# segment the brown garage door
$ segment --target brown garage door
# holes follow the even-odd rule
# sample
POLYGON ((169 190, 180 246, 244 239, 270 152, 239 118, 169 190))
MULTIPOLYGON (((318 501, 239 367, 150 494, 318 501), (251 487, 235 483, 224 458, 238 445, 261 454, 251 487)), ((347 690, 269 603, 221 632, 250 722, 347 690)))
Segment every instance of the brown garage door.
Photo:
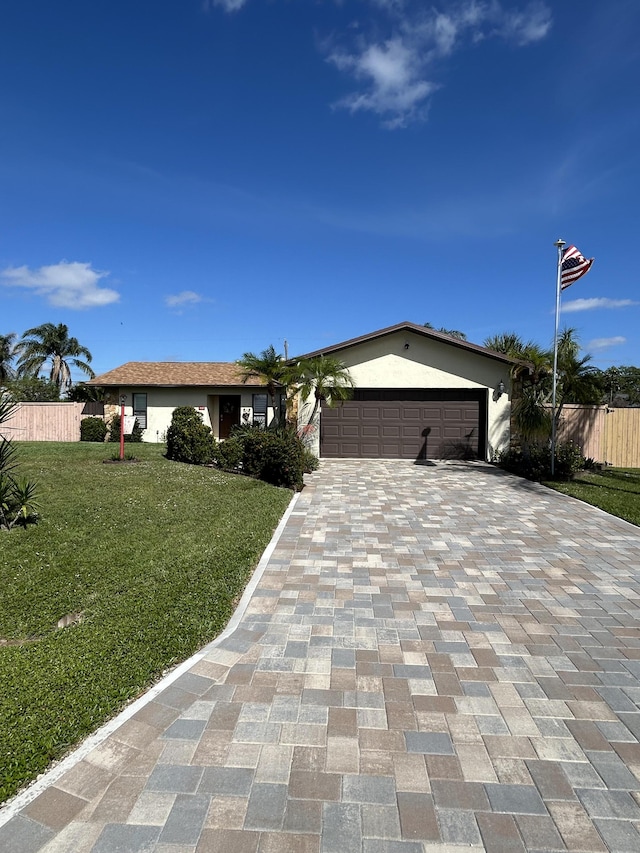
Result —
POLYGON ((323 406, 321 417, 321 456, 327 458, 394 458, 413 459, 458 458, 484 458, 486 439, 486 391, 435 389, 430 390, 410 389, 357 389, 352 399, 332 409, 323 406))

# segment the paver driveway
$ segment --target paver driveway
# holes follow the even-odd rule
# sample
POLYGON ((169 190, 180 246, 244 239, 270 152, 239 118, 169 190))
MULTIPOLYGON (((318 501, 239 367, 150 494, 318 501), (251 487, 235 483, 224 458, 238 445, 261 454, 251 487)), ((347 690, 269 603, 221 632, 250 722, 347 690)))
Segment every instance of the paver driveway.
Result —
POLYGON ((427 850, 552 851, 640 851, 640 535, 636 528, 584 505, 481 464, 325 461, 301 494, 242 616, 239 626, 0 828, 0 849, 14 853, 115 853, 121 851, 200 853, 207 851, 416 853, 427 850))

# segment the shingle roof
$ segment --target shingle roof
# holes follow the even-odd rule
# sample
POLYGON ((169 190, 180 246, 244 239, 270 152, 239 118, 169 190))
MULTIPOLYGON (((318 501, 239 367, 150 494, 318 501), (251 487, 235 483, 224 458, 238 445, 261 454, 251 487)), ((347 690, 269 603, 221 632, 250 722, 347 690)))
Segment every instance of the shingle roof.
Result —
POLYGON ((239 386, 245 384, 251 386, 260 386, 264 384, 258 377, 251 377, 244 383, 242 371, 232 362, 128 362, 89 381, 87 385, 106 386, 161 386, 165 387, 182 386, 239 386))

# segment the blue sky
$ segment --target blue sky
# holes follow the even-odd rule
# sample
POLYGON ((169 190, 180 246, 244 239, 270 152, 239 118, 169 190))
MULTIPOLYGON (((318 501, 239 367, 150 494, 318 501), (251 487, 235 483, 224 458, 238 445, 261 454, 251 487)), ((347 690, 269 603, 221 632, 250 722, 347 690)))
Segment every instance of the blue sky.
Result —
POLYGON ((0 333, 18 332, 45 322, 63 323, 93 354, 97 374, 130 360, 231 360, 273 345, 300 354, 406 320, 461 330, 476 344, 495 333, 514 331, 547 346, 552 342, 558 236, 596 260, 590 272, 564 292, 561 325, 574 325, 597 366, 640 364, 640 293, 637 266, 628 260, 638 240, 640 183, 640 4, 635 0, 474 0, 419 2, 407 0, 2 0, 0 15, 0 333))

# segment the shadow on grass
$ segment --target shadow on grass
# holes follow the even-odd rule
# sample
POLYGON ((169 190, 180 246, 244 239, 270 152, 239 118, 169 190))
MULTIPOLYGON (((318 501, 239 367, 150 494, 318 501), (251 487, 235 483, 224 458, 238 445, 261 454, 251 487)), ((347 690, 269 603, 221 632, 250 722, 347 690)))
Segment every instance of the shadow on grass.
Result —
POLYGON ((590 486, 609 491, 614 491, 630 495, 640 495, 640 475, 632 475, 621 472, 603 472, 599 474, 590 474, 584 477, 577 477, 574 481, 575 483, 586 487, 590 486), (631 487, 625 488, 613 484, 619 482, 631 487))

